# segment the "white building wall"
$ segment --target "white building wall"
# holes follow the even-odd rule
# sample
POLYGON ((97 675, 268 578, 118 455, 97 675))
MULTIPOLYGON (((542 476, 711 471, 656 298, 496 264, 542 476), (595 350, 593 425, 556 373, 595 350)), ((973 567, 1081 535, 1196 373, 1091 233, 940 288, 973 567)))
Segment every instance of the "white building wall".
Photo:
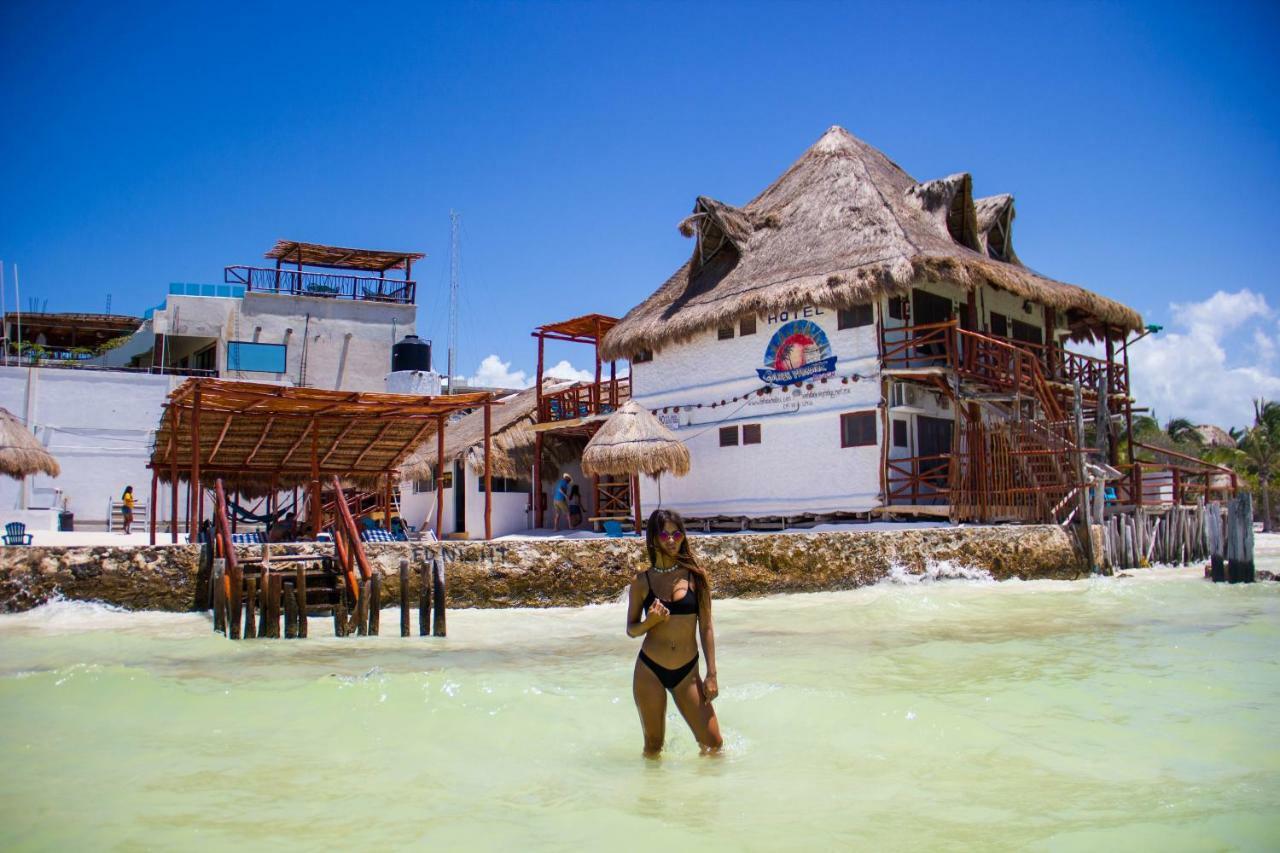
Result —
MULTIPOLYGON (((633 397, 667 424, 688 445, 692 460, 691 474, 683 478, 662 477, 662 505, 691 516, 724 515, 754 517, 786 514, 865 511, 880 504, 881 389, 875 324, 840 331, 835 310, 801 306, 798 310, 757 317, 757 333, 720 341, 714 328, 685 343, 672 344, 655 353, 652 361, 632 366, 633 397), (765 351, 780 326, 796 319, 810 321, 823 330, 835 359, 834 374, 785 389, 771 386, 770 393, 756 394, 766 385, 756 371, 765 367, 765 351), (877 441, 873 446, 841 448, 840 414, 860 411, 876 411, 877 441), (720 427, 761 424, 761 444, 719 447, 720 427)), ((646 514, 658 506, 658 486, 651 478, 641 478, 642 511, 646 514)))
MULTIPOLYGON (((182 378, 133 373, 63 369, 0 367, 0 405, 22 418, 56 458, 63 472, 55 479, 40 474, 28 480, 28 507, 54 507, 56 490, 60 490, 79 527, 104 525, 107 517, 108 500, 118 499, 125 486, 132 485, 138 502, 149 502, 151 474, 146 467, 165 398, 182 378)), ((0 478, 0 519, 22 506, 21 484, 8 478, 0 478)), ((162 521, 169 520, 169 490, 161 485, 158 506, 162 521)), ((185 518, 185 487, 180 490, 179 518, 185 518)))
MULTIPOLYGON (((480 487, 481 477, 464 465, 465 524, 460 527, 456 522, 454 487, 444 489, 444 507, 441 530, 446 535, 462 530, 466 531, 471 539, 482 539, 484 535, 484 494, 480 487)), ((527 510, 530 495, 524 492, 496 492, 493 496, 491 521, 493 537, 523 532, 529 529, 530 522, 527 510)), ((413 482, 404 482, 401 488, 401 517, 421 531, 425 526, 435 530, 436 492, 432 491, 413 494, 413 482)))

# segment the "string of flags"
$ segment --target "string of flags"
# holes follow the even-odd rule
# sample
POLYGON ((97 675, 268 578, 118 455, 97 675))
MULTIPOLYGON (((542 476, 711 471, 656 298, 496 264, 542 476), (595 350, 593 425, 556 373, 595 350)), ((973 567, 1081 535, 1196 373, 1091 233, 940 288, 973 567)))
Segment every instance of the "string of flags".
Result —
MULTIPOLYGON (((753 396, 763 396, 772 393, 776 390, 787 391, 773 385, 765 384, 756 389, 731 398, 722 399, 717 402, 685 404, 662 407, 654 410, 659 413, 677 413, 681 411, 689 411, 706 407, 711 409, 749 400, 753 396)), ((845 376, 826 376, 804 384, 803 388, 807 391, 814 390, 815 385, 826 384, 839 380, 840 384, 844 385, 875 377, 871 375, 863 375, 855 373, 845 376)), ((795 390, 799 390, 798 384, 795 390)))

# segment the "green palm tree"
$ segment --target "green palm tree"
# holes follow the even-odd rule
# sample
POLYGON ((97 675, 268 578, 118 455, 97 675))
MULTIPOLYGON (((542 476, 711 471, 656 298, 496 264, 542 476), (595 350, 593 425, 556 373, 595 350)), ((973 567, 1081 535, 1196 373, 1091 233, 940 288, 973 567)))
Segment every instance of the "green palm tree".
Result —
POLYGON ((1257 475, 1261 497, 1264 532, 1273 532, 1270 500, 1270 479, 1280 466, 1280 403, 1258 399, 1254 401, 1255 421, 1240 441, 1240 447, 1249 470, 1257 475))
POLYGON ((1174 418, 1168 421, 1164 429, 1165 434, 1175 443, 1196 446, 1203 446, 1203 439, 1195 424, 1185 418, 1174 418))

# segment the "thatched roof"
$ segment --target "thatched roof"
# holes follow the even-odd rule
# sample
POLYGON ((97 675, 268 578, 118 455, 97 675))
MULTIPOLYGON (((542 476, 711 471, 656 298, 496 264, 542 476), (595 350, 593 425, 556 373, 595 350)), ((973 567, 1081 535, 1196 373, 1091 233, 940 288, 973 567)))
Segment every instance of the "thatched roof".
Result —
POLYGON ((335 269, 350 269, 381 272, 397 269, 406 269, 409 263, 426 257, 423 253, 362 249, 286 240, 278 240, 271 250, 265 253, 264 258, 310 266, 335 269))
POLYGON ((632 399, 611 415, 587 445, 582 457, 582 470, 589 475, 624 475, 673 473, 677 476, 684 476, 690 470, 690 455, 687 447, 650 412, 632 399))
POLYGON ((22 421, 4 408, 0 408, 0 473, 16 479, 21 479, 37 473, 44 473, 56 478, 60 473, 60 465, 22 421))
MULTIPOLYGON (((495 407, 491 414, 491 475, 500 477, 527 478, 532 468, 535 436, 531 427, 536 419, 537 389, 533 387, 501 399, 502 405, 495 407)), ((445 432, 445 460, 447 465, 462 456, 474 472, 481 475, 484 468, 483 443, 484 433, 483 410, 468 413, 449 424, 445 432)), ((558 468, 577 455, 580 446, 546 433, 544 437, 544 479, 553 479, 558 476, 558 468)), ((420 445, 400 466, 400 476, 405 479, 426 479, 437 462, 437 446, 433 440, 420 445)), ((545 392, 562 390, 578 383, 548 379, 543 382, 545 392)))
MULTIPOLYGON (((243 494, 263 494, 274 481, 282 489, 310 482, 312 447, 323 482, 336 475, 355 486, 377 485, 380 477, 395 470, 415 448, 433 439, 439 424, 453 413, 483 405, 490 395, 483 393, 434 397, 282 387, 260 383, 192 378, 170 394, 160 420, 150 467, 156 469, 161 480, 168 483, 176 466, 179 480, 189 480, 196 447, 193 441, 193 423, 199 410, 199 457, 202 483, 209 486, 220 477, 228 489, 237 489, 243 494)), ((446 423, 446 437, 453 428, 446 423)))
POLYGON ((630 357, 752 314, 810 305, 837 308, 868 301, 885 293, 904 293, 919 280, 949 281, 968 291, 984 282, 1065 313, 1076 338, 1100 334, 1104 325, 1133 331, 1142 327, 1140 315, 1128 307, 1081 288, 1046 278, 1022 265, 1013 252, 1010 234, 1012 196, 997 196, 974 203, 971 179, 966 173, 920 184, 878 150, 838 127, 832 127, 770 186, 743 208, 699 196, 692 215, 679 224, 682 232, 697 238, 692 257, 646 301, 631 310, 603 340, 602 355, 607 359, 630 357), (1000 238, 995 258, 987 249, 992 234, 1000 238))

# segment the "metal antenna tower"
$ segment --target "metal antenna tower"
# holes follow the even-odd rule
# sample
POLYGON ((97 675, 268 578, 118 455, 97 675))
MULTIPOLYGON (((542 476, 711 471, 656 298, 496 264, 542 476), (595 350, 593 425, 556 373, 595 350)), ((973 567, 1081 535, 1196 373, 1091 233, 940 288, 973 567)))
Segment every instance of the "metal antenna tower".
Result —
POLYGON ((450 394, 455 393, 454 380, 457 366, 456 362, 458 342, 459 282, 460 253, 459 238, 459 226, 460 214, 451 210, 450 292, 448 340, 448 389, 450 394))

